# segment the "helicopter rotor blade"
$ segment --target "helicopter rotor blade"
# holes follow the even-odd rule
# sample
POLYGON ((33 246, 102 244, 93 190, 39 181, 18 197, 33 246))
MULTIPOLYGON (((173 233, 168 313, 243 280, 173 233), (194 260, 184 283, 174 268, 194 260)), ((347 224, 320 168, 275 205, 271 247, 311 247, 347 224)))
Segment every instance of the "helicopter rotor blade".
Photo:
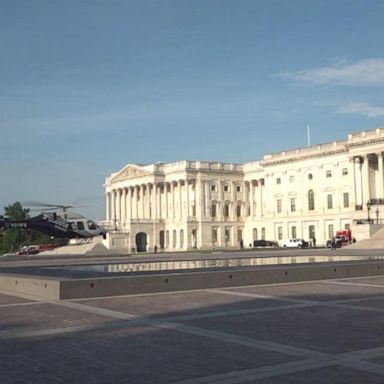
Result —
POLYGON ((50 209, 61 209, 64 211, 71 208, 83 207, 87 207, 87 205, 64 204, 56 204, 44 203, 31 201, 27 201, 22 203, 26 206, 33 207, 38 207, 50 209))

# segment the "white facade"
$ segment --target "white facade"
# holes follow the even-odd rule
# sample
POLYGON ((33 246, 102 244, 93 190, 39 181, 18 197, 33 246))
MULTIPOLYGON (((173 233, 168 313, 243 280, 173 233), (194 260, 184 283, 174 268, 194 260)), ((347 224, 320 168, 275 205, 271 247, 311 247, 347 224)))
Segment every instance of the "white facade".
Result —
POLYGON ((241 239, 245 247, 249 247, 257 238, 277 241, 295 237, 310 240, 315 237, 318 245, 322 245, 339 229, 351 228, 357 239, 369 236, 371 224, 367 220, 369 215, 376 225, 381 221, 384 198, 384 128, 349 134, 347 140, 266 155, 261 160, 244 164, 235 164, 218 162, 184 161, 166 164, 159 163, 143 166, 130 164, 106 178, 106 222, 110 230, 109 247, 140 251, 153 251, 155 247, 169 251, 239 247, 241 239), (368 214, 366 202, 372 203, 368 214))

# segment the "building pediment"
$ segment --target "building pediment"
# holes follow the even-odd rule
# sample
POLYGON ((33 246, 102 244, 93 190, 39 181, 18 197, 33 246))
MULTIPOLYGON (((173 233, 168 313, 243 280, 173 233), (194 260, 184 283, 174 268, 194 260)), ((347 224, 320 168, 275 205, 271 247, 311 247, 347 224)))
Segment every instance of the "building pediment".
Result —
POLYGON ((122 169, 111 181, 114 182, 128 179, 140 177, 150 175, 151 173, 142 169, 140 166, 128 165, 122 169))

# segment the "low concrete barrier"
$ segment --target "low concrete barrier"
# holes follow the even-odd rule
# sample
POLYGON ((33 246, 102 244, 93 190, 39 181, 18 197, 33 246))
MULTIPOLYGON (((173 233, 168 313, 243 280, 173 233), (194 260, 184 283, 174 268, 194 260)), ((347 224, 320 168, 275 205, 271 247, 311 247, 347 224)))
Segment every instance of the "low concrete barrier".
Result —
POLYGON ((210 271, 208 270, 192 272, 188 271, 139 275, 124 274, 117 276, 73 279, 39 276, 0 274, 0 292, 11 295, 50 300, 56 300, 86 298, 147 293, 230 287, 293 282, 371 276, 384 274, 384 261, 378 260, 369 260, 365 261, 338 262, 315 264, 272 266, 250 268, 226 269, 210 271))

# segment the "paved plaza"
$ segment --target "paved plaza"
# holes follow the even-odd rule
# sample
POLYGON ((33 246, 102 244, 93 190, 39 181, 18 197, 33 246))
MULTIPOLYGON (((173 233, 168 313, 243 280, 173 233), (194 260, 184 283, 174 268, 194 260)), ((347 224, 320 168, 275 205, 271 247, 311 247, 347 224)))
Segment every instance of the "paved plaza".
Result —
POLYGON ((0 360, 1 384, 44 383, 173 383, 181 384, 290 383, 384 383, 384 276, 370 277, 226 288, 133 295, 51 302, 4 295, 0 295, 0 360))

